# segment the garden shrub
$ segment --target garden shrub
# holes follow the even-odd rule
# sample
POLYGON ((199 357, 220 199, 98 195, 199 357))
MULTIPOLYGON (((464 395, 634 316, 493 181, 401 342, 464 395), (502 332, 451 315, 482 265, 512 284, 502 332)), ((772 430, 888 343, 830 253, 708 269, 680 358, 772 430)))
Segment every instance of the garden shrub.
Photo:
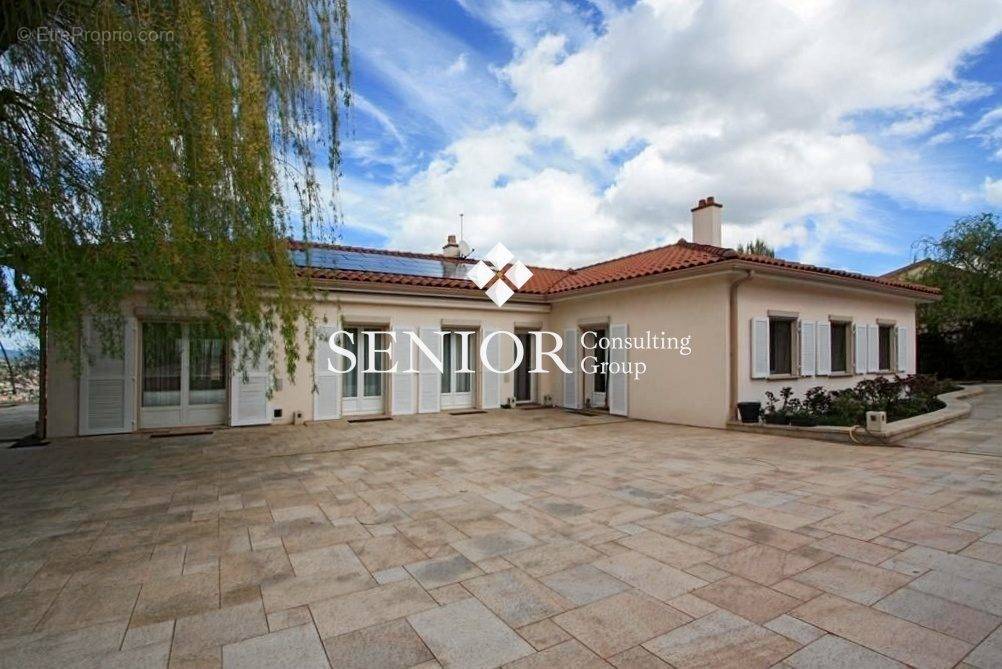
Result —
POLYGON ((821 386, 816 386, 807 390, 803 399, 793 397, 792 387, 782 387, 778 397, 772 392, 766 392, 767 400, 763 416, 767 423, 790 423, 800 425, 829 425, 840 426, 863 425, 867 411, 885 411, 890 422, 938 410, 945 405, 936 396, 960 388, 949 380, 941 381, 933 375, 915 375, 904 377, 896 376, 890 377, 884 376, 862 380, 853 388, 828 391, 821 386))

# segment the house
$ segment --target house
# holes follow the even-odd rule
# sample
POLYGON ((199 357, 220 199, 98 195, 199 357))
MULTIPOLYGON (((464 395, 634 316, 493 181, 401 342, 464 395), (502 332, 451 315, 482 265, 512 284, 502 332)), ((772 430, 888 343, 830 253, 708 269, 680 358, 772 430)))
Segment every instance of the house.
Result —
MULTIPOLYGON (((199 425, 242 425, 334 420, 350 416, 400 415, 551 401, 560 407, 601 409, 635 418, 721 428, 734 414, 737 401, 761 400, 766 391, 792 385, 799 393, 816 384, 839 389, 875 375, 915 371, 915 305, 938 298, 936 289, 894 280, 736 252, 721 246, 722 205, 709 196, 692 209, 692 239, 574 269, 528 267, 531 275, 500 308, 466 276, 477 260, 465 257, 453 236, 438 255, 341 246, 292 244, 293 258, 314 281, 319 331, 316 360, 299 365, 294 379, 272 374, 264 358, 241 374, 230 363, 234 351, 188 314, 151 312, 139 294, 124 307, 122 354, 115 358, 88 357, 77 382, 52 383, 52 379, 74 379, 68 363, 56 362, 49 366, 48 436, 85 435, 199 425), (344 349, 364 360, 369 352, 380 370, 397 361, 398 372, 382 374, 358 366, 343 374, 345 359, 328 346, 328 338, 338 329, 344 349), (558 334, 563 345, 550 351, 558 334)), ((285 369, 279 346, 271 369, 285 369)))

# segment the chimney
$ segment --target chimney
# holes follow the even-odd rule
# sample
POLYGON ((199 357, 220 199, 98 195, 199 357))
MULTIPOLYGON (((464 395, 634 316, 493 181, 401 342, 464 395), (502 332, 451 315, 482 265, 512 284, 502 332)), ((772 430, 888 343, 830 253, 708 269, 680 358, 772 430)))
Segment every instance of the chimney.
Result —
POLYGON ((442 248, 442 254, 447 257, 455 258, 460 257, 460 248, 455 235, 448 235, 447 243, 442 248))
POLYGON ((697 206, 691 209, 692 215, 692 239, 694 243, 721 247, 722 204, 716 203, 713 196, 709 196, 704 199, 699 200, 697 206))

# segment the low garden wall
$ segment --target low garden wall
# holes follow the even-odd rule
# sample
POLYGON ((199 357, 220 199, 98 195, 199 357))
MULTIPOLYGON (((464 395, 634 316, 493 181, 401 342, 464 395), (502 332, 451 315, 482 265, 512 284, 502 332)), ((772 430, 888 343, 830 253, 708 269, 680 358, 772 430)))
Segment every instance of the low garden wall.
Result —
POLYGON ((800 438, 805 438, 866 445, 883 445, 894 446, 903 439, 940 425, 966 417, 971 413, 971 405, 963 399, 981 394, 984 389, 980 386, 969 386, 956 391, 946 393, 936 396, 946 405, 938 410, 888 423, 885 432, 870 435, 862 426, 847 427, 841 426, 802 426, 760 423, 743 423, 739 421, 728 421, 728 429, 751 433, 779 435, 800 438))

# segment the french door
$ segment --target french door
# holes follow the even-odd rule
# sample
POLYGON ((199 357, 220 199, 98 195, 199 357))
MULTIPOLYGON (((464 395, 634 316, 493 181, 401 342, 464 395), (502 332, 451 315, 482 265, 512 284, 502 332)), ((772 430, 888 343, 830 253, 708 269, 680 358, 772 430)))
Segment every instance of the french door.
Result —
POLYGON ((465 352, 467 364, 463 365, 462 338, 458 332, 451 332, 443 337, 443 371, 441 377, 441 392, 440 405, 442 409, 450 409, 469 408, 474 406, 473 380, 474 374, 474 352, 477 347, 475 334, 468 334, 468 347, 465 352), (464 368, 472 371, 459 371, 464 368))
POLYGON ((226 402, 228 367, 226 340, 204 323, 154 322, 142 323, 142 385, 140 405, 140 428, 217 425, 226 422, 226 402))
MULTIPOLYGON (((586 374, 585 383, 585 389, 587 404, 593 408, 605 408, 607 404, 607 391, 608 377, 605 364, 608 358, 608 351, 603 348, 597 347, 592 351, 587 352, 597 358, 594 362, 597 372, 586 374)), ((605 337, 607 333, 604 328, 594 328, 595 336, 593 340, 597 341, 605 337)))
MULTIPOLYGON (((342 415, 379 414, 384 412, 384 374, 374 371, 363 371, 367 363, 369 352, 369 337, 364 335, 364 329, 346 327, 345 331, 351 335, 343 340, 341 346, 355 354, 356 358, 355 369, 342 375, 342 415)), ((375 348, 385 349, 384 334, 377 334, 375 338, 375 348)), ((378 355, 375 360, 377 369, 385 369, 385 356, 378 355)))
POLYGON ((532 365, 534 351, 532 347, 533 340, 529 332, 515 333, 522 346, 523 356, 521 363, 514 371, 514 389, 516 402, 523 403, 534 401, 535 380, 530 372, 532 365))

